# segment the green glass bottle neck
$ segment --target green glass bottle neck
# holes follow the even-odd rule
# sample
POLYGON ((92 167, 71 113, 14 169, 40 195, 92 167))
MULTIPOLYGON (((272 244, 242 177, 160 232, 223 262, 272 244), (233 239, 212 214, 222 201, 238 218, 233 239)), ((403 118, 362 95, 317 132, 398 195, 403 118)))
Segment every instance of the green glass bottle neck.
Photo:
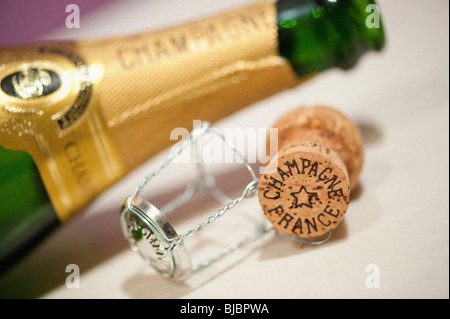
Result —
POLYGON ((30 155, 24 152, 12 151, 5 149, 0 146, 0 274, 8 268, 27 251, 40 241, 40 239, 56 227, 59 223, 33 160, 30 155))
POLYGON ((372 0, 279 0, 276 4, 277 8, 278 30, 280 55, 288 59, 299 76, 318 72, 333 67, 339 67, 343 69, 348 69, 354 66, 363 54, 371 50, 378 51, 383 48, 385 41, 384 33, 378 8, 372 0))

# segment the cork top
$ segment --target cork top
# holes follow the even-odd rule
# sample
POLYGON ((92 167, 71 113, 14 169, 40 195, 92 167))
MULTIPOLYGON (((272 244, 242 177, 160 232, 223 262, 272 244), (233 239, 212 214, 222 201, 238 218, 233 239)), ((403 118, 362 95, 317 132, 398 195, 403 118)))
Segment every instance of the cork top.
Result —
MULTIPOLYGON (((284 115, 273 126, 278 129, 278 153, 269 163, 260 179, 258 191, 259 200, 265 215, 278 231, 295 237, 310 238, 318 237, 337 227, 342 220, 349 204, 351 187, 356 186, 363 162, 362 138, 358 129, 349 119, 339 112, 327 107, 298 108, 284 115)), ((276 147, 271 142, 268 138, 268 147, 276 147)))
POLYGON ((278 145, 270 145, 271 138, 267 139, 267 146, 271 154, 275 154, 285 146, 291 144, 296 144, 305 141, 313 141, 328 147, 335 152, 343 162, 348 172, 350 183, 352 189, 356 187, 358 183, 358 179, 363 165, 364 156, 362 138, 359 128, 347 117, 343 114, 335 109, 324 106, 316 106, 312 107, 303 107, 295 109, 283 115, 276 121, 272 127, 278 129, 278 145))

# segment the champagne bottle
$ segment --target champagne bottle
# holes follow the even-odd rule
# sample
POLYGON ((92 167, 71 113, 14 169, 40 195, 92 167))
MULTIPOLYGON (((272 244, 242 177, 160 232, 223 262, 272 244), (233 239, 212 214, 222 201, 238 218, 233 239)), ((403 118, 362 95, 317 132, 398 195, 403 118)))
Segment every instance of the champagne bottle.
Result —
POLYGON ((372 28, 367 26, 369 0, 282 0, 277 2, 266 1, 215 17, 164 30, 120 38, 58 43, 47 43, 0 49, 0 268, 5 268, 35 245, 55 227, 66 222, 99 194, 135 168, 170 144, 169 133, 175 127, 190 127, 193 118, 214 122, 258 100, 297 84, 306 77, 333 67, 350 69, 365 52, 381 50, 384 44, 383 26, 372 28))

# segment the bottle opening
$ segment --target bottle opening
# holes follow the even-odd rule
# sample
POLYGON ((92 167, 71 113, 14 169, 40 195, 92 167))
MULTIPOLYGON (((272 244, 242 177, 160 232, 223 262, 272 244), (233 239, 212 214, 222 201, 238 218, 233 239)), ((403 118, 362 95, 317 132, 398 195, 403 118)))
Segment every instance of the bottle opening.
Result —
POLYGON ((343 69, 348 69, 354 66, 361 56, 366 52, 371 50, 378 51, 384 47, 385 40, 379 7, 371 0, 325 0, 305 1, 285 0, 278 0, 277 5, 278 33, 280 55, 288 59, 299 76, 321 71, 331 67, 339 67, 343 69))

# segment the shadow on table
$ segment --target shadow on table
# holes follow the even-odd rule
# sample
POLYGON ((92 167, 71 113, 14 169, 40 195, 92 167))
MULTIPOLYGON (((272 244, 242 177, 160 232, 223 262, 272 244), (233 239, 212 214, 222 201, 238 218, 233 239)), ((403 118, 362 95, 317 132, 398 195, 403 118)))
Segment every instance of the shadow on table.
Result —
MULTIPOLYGON (((78 216, 52 234, 33 252, 24 260, 8 272, 0 277, 0 298, 37 298, 64 284, 68 275, 65 271, 67 264, 78 264, 81 273, 97 266, 130 247, 123 237, 119 221, 119 203, 117 209, 110 211, 103 211, 87 216, 78 216)), ((344 220, 334 232, 331 238, 325 245, 317 246, 312 246, 293 240, 282 238, 272 233, 265 235, 270 237, 266 244, 261 244, 226 268, 209 277, 209 281, 246 259, 248 254, 259 253, 259 260, 276 259, 306 253, 314 249, 326 249, 347 239, 347 227, 344 220)), ((124 282, 122 286, 125 293, 133 298, 176 298, 184 296, 193 290, 192 286, 165 278, 155 272, 153 275, 138 273, 124 282)), ((248 174, 244 167, 232 171, 228 171, 217 177, 218 186, 226 192, 236 193, 236 185, 245 185, 248 181, 248 174)), ((174 212, 173 220, 182 221, 204 210, 205 205, 210 205, 201 197, 184 206, 181 213, 174 212)), ((383 138, 376 126, 370 123, 359 123, 365 145, 377 143, 383 138)), ((156 207, 167 202, 182 192, 182 186, 168 193, 162 194, 152 200, 156 207)), ((363 227, 368 227, 379 218, 375 213, 370 216, 357 217, 365 220, 363 227)), ((357 201, 363 191, 362 183, 352 194, 352 201, 357 201)), ((255 172, 260 168, 254 165, 255 172)))
MULTIPOLYGON (((117 208, 97 212, 87 215, 83 214, 76 216, 66 224, 60 227, 52 233, 34 250, 10 269, 0 275, 0 298, 38 298, 56 288, 65 284, 66 279, 69 274, 66 270, 67 265, 76 264, 82 274, 129 248, 129 244, 123 237, 119 217, 121 203, 114 198, 112 206, 117 208)), ((217 209, 217 203, 213 199, 201 195, 170 215, 170 220, 178 223, 203 212, 205 207, 212 207, 217 209)), ((238 183, 242 185, 248 182, 249 174, 243 172, 247 169, 243 168, 224 172, 215 177, 222 190, 231 194, 236 193, 235 185, 238 183)), ((151 199, 152 203, 159 207, 179 195, 184 190, 184 186, 176 187, 168 193, 161 194, 151 199)))

